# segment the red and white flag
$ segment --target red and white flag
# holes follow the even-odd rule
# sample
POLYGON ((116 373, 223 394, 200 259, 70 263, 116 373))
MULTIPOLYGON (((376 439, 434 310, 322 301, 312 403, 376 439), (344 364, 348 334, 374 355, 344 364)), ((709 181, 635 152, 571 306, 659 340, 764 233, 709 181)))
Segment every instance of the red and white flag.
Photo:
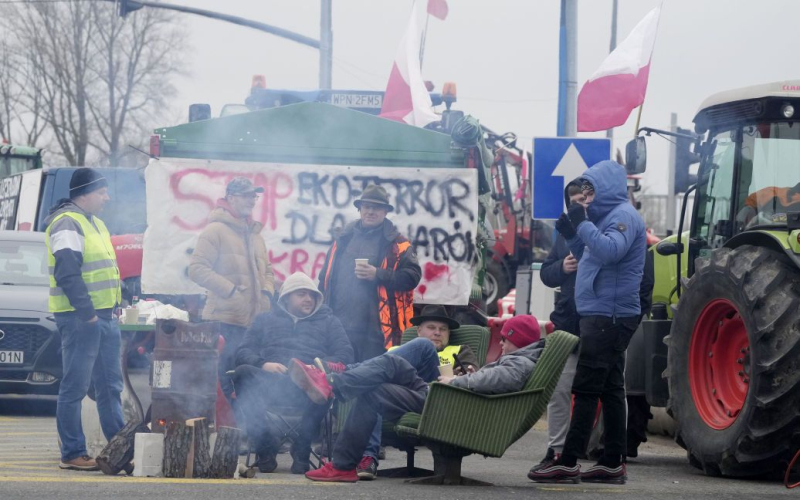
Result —
POLYGON ((657 7, 649 13, 640 21, 629 35, 604 61, 582 88, 579 94, 577 107, 579 132, 606 130, 624 124, 627 120, 632 110, 644 102, 649 74, 651 58, 655 42, 661 8, 657 7))
POLYGON ((446 0, 428 0, 427 9, 427 13, 441 20, 445 20, 448 14, 449 10, 446 0))
POLYGON ((390 119, 421 127, 441 119, 433 110, 430 96, 421 75, 420 60, 420 44, 421 36, 417 24, 417 9, 413 7, 406 32, 398 48, 383 100, 380 116, 384 118, 390 119))

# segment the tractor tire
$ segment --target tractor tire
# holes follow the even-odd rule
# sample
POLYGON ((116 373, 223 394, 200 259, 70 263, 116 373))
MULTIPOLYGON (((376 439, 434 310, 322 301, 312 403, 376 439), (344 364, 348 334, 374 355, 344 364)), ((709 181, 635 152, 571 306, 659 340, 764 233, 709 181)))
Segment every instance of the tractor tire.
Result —
POLYGON ((669 385, 668 411, 677 420, 675 441, 687 450, 690 463, 712 476, 759 476, 784 469, 790 458, 790 450, 800 445, 800 272, 784 255, 764 247, 745 245, 734 249, 722 248, 714 250, 708 258, 697 258, 695 274, 685 285, 670 333, 664 340, 669 347, 667 373, 669 385))
POLYGON ((506 273, 504 266, 500 263, 490 258, 489 258, 486 264, 486 270, 484 278, 483 291, 483 297, 486 303, 487 316, 496 316, 498 312, 498 300, 506 296, 510 292, 509 283, 509 278, 506 273))

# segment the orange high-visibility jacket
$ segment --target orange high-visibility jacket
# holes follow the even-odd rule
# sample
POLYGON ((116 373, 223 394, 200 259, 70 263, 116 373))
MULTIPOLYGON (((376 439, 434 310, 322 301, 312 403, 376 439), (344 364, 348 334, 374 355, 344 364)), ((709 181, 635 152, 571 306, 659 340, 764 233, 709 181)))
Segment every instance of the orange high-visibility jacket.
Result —
MULTIPOLYGON (((378 305, 379 321, 384 337, 384 344, 386 348, 399 345, 403 331, 411 326, 410 320, 413 316, 413 293, 421 278, 421 271, 414 251, 409 241, 399 233, 390 221, 386 220, 384 224, 384 239, 382 239, 381 253, 383 257, 376 278, 376 283, 379 303, 378 305)), ((329 303, 332 287, 330 282, 333 275, 332 270, 337 263, 336 258, 337 250, 346 247, 352 235, 352 224, 347 226, 341 235, 334 242, 329 251, 320 275, 320 289, 324 294, 325 302, 329 303)))

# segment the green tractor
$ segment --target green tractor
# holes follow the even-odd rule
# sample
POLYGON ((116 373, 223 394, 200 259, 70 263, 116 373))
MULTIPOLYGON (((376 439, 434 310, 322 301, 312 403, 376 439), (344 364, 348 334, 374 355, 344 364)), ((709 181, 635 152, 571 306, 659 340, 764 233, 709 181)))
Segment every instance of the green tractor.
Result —
MULTIPOLYGON (((682 210, 685 214, 690 192, 695 193, 689 228, 683 228, 683 216, 678 234, 656 245, 656 286, 653 302, 662 302, 659 314, 643 323, 647 402, 654 406, 664 406, 677 423, 675 441, 686 450, 691 464, 714 476, 757 476, 784 470, 793 452, 800 448, 800 80, 755 86, 717 94, 705 100, 695 118, 695 134, 681 134, 645 128, 641 131, 682 138, 688 147, 677 154, 692 155, 699 164, 696 183, 684 196, 682 210)), ((646 160, 644 137, 638 137, 628 145, 626 163, 632 174, 644 171, 646 160)))

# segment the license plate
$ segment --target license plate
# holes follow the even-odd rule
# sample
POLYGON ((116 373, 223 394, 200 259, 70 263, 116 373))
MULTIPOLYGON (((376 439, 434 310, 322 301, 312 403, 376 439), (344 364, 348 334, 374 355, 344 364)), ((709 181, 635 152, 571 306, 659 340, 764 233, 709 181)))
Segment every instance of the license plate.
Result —
POLYGON ((24 351, 0 351, 0 364, 23 364, 24 360, 24 351))
POLYGON ((382 106, 382 95, 356 94, 343 94, 335 93, 330 95, 330 103, 338 106, 358 108, 369 108, 380 109, 382 106))

